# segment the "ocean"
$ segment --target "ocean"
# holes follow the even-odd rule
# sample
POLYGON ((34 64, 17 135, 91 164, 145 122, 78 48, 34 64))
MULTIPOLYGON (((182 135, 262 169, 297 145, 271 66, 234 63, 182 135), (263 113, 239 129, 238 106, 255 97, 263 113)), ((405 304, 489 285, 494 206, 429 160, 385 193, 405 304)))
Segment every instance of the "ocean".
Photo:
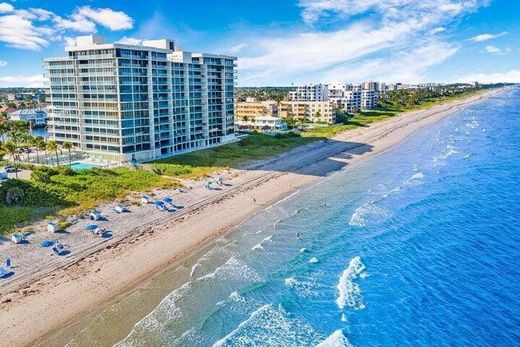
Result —
POLYGON ((118 345, 124 346, 512 346, 520 343, 520 87, 514 87, 484 101, 471 105, 435 124, 421 130, 402 143, 378 155, 346 168, 260 212, 236 228, 187 266, 173 270, 172 276, 184 276, 183 284, 171 289, 155 309, 139 321, 118 345))

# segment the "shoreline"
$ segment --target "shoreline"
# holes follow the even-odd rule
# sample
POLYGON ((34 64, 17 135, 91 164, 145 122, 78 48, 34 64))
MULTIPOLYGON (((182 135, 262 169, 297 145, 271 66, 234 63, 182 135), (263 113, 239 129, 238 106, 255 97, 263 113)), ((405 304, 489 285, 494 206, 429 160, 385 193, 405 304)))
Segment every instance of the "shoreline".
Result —
MULTIPOLYGON (((0 322, 4 328, 4 338, 0 345, 23 345, 45 341, 65 324, 69 326, 82 317, 87 316, 108 303, 115 302, 141 285, 167 270, 178 266, 191 256, 211 247, 214 242, 254 214, 278 202, 298 190, 314 183, 363 159, 382 152, 401 142, 417 131, 450 115, 467 105, 477 102, 502 90, 495 90, 425 110, 405 113, 387 120, 340 134, 330 140, 303 146, 275 157, 267 159, 245 168, 230 170, 225 180, 234 184, 220 192, 209 192, 200 187, 196 187, 188 193, 194 195, 191 206, 187 198, 181 213, 143 223, 141 231, 134 232, 101 247, 64 265, 57 264, 46 273, 28 274, 26 278, 10 291, 4 288, 0 306, 0 322), (20 329, 31 321, 31 330, 20 329)), ((150 211, 143 211, 146 216, 150 211)))

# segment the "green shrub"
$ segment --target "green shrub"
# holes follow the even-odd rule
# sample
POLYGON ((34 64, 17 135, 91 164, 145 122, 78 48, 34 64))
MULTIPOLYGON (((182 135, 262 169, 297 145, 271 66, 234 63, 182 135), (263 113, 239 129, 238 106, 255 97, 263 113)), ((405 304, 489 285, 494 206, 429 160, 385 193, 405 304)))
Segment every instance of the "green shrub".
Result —
POLYGON ((20 205, 22 202, 24 198, 24 191, 20 188, 15 186, 9 188, 6 193, 6 197, 5 200, 8 205, 20 205))

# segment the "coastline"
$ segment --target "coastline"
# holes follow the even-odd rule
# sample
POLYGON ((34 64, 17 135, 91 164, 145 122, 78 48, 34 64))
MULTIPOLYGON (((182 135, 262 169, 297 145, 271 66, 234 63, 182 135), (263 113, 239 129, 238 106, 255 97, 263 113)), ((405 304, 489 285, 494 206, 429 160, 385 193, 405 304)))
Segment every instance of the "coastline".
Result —
POLYGON ((301 188, 314 183, 333 172, 338 171, 365 158, 382 152, 399 143, 418 130, 438 121, 468 105, 500 91, 495 90, 482 95, 476 96, 420 111, 410 112, 367 127, 346 132, 330 140, 301 147, 277 157, 262 161, 243 169, 231 170, 228 177, 234 186, 204 199, 204 190, 200 189, 201 199, 192 205, 186 204, 186 211, 161 222, 154 221, 138 233, 130 235, 109 248, 105 247, 77 260, 68 266, 52 270, 52 276, 42 277, 37 274, 28 277, 26 282, 35 281, 32 285, 22 287, 2 297, 0 322, 4 328, 4 338, 0 345, 23 345, 32 343, 50 332, 131 290, 166 269, 180 264, 192 253, 211 246, 214 241, 262 209, 277 202, 301 188), (20 329, 29 321, 31 322, 31 330, 20 329))

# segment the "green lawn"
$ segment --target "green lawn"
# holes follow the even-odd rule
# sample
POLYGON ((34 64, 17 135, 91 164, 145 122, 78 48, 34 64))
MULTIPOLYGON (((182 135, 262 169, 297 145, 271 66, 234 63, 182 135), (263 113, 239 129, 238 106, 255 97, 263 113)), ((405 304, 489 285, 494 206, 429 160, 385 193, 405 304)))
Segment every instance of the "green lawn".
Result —
POLYGON ((44 168, 35 170, 30 181, 11 180, 3 184, 0 188, 0 233, 8 231, 14 227, 22 225, 30 221, 40 219, 57 212, 59 216, 64 216, 77 213, 91 209, 102 202, 123 198, 131 192, 147 190, 153 188, 164 188, 177 186, 178 182, 170 178, 166 178, 149 171, 138 171, 122 168, 111 170, 93 169, 76 172, 70 171, 65 168, 55 169, 44 168), (13 188, 21 190, 22 200, 20 204, 7 205, 8 194, 12 194, 13 188))
POLYGON ((299 136, 283 135, 273 137, 256 133, 254 133, 238 142, 185 154, 162 159, 149 163, 165 175, 183 178, 198 178, 206 176, 213 172, 224 168, 233 167, 281 153, 316 140, 318 138, 304 138, 299 136))

